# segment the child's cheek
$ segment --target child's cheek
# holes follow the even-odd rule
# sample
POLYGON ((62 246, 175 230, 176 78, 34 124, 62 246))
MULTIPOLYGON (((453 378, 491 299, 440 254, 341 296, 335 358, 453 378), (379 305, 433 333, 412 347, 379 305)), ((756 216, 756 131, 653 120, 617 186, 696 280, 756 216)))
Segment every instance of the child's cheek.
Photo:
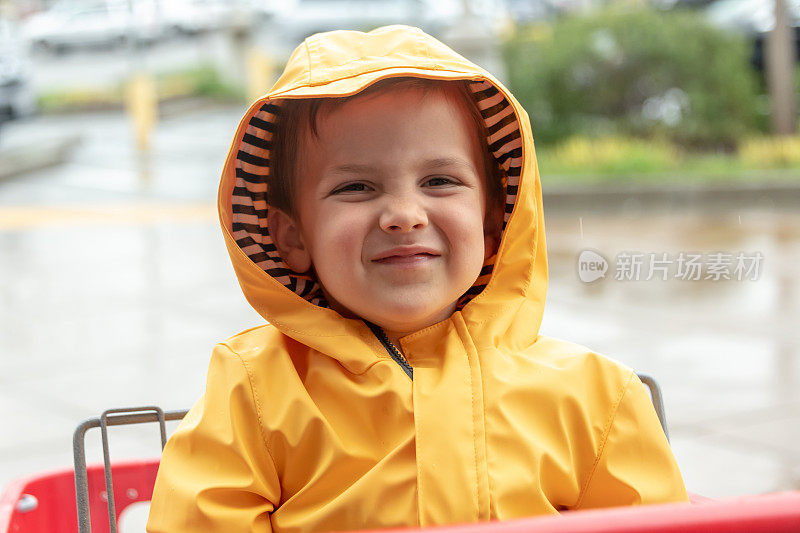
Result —
POLYGON ((477 241, 483 241, 484 215, 480 200, 468 197, 440 203, 433 213, 432 222, 439 226, 444 232, 453 245, 470 245, 477 241))
MULTIPOLYGON (((339 263, 346 263, 350 265, 360 260, 362 248, 367 229, 363 211, 357 207, 351 207, 352 204, 346 204, 320 220, 321 228, 320 234, 324 239, 320 244, 328 251, 331 257, 336 257, 339 263)), ((350 268, 342 264, 342 268, 350 268)))

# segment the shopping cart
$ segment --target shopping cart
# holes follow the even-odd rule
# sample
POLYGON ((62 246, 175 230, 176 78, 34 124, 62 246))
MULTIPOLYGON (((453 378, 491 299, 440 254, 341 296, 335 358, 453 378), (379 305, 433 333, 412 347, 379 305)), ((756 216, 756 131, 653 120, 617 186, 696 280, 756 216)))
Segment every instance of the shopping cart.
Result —
MULTIPOLYGON (((74 468, 41 473, 22 478, 12 483, 0 499, 0 533, 95 533, 116 532, 119 519, 125 509, 137 502, 148 502, 151 498, 159 462, 159 458, 110 462, 108 427, 147 423, 158 423, 162 448, 166 441, 166 422, 183 419, 187 410, 163 412, 160 408, 148 406, 128 409, 115 409, 104 412, 100 417, 83 421, 75 431, 73 440, 74 468), (100 428, 104 463, 87 467, 85 455, 85 434, 92 428, 100 428)), ((729 532, 800 533, 800 491, 725 500, 712 500, 691 494, 692 504, 669 504, 562 513, 558 515, 436 529, 437 533, 488 533, 557 532, 561 533, 628 532, 729 532)), ((667 426, 661 393, 655 379, 640 373, 639 378, 649 389, 656 412, 666 434, 667 426)))
POLYGON ((150 501, 160 460, 156 458, 110 462, 108 427, 156 422, 159 426, 162 449, 166 442, 166 422, 183 419, 187 410, 165 412, 156 406, 107 410, 99 417, 86 420, 76 428, 73 439, 74 467, 35 474, 18 479, 8 486, 0 501, 0 533, 63 533, 90 532, 95 533, 116 532, 119 519, 124 510, 134 503, 150 501), (86 433, 93 428, 100 428, 104 462, 86 467, 85 441, 86 433))

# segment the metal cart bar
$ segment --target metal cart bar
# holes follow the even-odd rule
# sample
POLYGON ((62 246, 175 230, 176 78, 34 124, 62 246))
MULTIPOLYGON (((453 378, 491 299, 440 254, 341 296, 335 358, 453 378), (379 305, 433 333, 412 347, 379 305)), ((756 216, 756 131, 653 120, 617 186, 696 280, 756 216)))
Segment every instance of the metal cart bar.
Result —
POLYGON ((654 378, 647 374, 639 373, 638 376, 642 383, 648 387, 653 405, 665 435, 669 443, 669 436, 664 405, 660 387, 654 378))
POLYGON ((165 412, 160 408, 153 406, 138 407, 106 410, 100 417, 88 419, 81 423, 76 429, 73 436, 73 444, 75 475, 76 497, 79 533, 91 533, 91 523, 85 449, 85 435, 88 430, 95 427, 100 427, 103 448, 106 492, 108 503, 109 520, 111 533, 116 533, 116 519, 111 466, 109 452, 107 426, 129 425, 153 422, 159 422, 162 450, 166 442, 166 432, 165 421, 181 420, 188 411, 182 410, 165 412))

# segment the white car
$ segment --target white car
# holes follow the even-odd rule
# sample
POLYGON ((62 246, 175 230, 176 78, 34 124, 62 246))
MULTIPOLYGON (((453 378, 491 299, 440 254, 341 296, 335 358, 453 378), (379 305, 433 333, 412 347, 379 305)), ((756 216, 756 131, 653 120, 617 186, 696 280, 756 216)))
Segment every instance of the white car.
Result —
MULTIPOLYGON (((756 34, 768 32, 773 28, 775 23, 774 8, 775 0, 719 0, 710 4, 706 10, 706 16, 713 25, 723 28, 742 31, 748 34, 756 34)), ((800 24, 800 0, 787 0, 783 3, 786 7, 790 23, 793 27, 800 24)))
POLYGON ((182 34, 191 35, 222 29, 227 23, 230 16, 231 2, 220 0, 170 0, 161 3, 160 9, 165 24, 171 31, 182 34))
POLYGON ((91 0, 79 1, 61 0, 50 9, 32 16, 25 24, 24 29, 25 36, 33 46, 59 52, 76 47, 102 46, 107 47, 123 44, 130 39, 140 42, 151 42, 161 38, 164 30, 156 1, 133 1, 133 13, 126 0, 91 0))
POLYGON ((379 26, 391 24, 406 24, 419 27, 434 35, 453 22, 454 14, 458 12, 460 2, 446 1, 432 2, 424 0, 295 0, 286 3, 284 8, 276 11, 273 21, 276 29, 292 47, 310 35, 319 32, 341 29, 346 29, 367 31, 379 26))
POLYGON ((21 45, 16 26, 9 20, 0 18, 0 122, 32 114, 35 110, 35 98, 29 82, 28 59, 25 48, 21 45))

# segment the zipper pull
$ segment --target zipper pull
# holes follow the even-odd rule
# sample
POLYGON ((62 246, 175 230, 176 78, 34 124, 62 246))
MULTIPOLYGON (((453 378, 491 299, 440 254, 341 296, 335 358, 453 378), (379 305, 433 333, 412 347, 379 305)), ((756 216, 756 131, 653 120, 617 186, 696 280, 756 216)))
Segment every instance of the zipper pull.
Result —
POLYGON ((368 321, 364 320, 370 329, 380 341, 391 357, 398 363, 408 376, 409 378, 413 380, 413 368, 404 356, 388 338, 388 337, 382 328, 368 321))

